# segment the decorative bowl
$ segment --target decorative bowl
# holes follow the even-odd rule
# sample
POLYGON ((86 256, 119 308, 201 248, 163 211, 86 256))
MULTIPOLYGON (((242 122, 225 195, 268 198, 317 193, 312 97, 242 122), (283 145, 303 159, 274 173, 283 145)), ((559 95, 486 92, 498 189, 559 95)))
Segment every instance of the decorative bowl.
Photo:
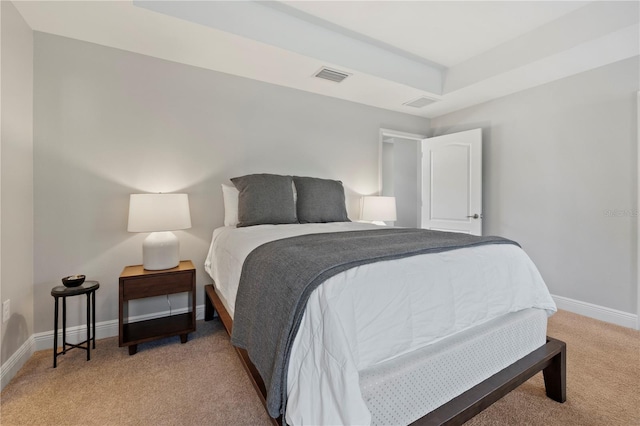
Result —
POLYGON ((62 278, 62 282, 65 287, 76 287, 81 285, 85 280, 85 275, 73 275, 62 278))

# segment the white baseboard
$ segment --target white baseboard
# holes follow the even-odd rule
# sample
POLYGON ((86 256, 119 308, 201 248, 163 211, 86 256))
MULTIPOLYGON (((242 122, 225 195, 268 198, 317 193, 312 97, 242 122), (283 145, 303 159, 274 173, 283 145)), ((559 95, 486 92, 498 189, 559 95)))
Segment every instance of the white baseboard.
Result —
MULTIPOLYGON (((118 335, 118 320, 111 320, 102 322, 96 323, 96 339, 101 339, 116 336, 118 335)), ((52 349, 53 345, 54 330, 33 334, 37 351, 48 349, 52 349)), ((84 324, 80 326, 68 327, 66 329, 66 340, 70 343, 77 343, 86 340, 87 327, 84 324)), ((58 329, 58 344, 61 345, 62 339, 62 331, 58 329)))
MULTIPOLYGON (((35 351, 50 349, 53 347, 53 340, 54 330, 32 334, 23 345, 0 367, 1 389, 6 386, 35 351)), ((118 336, 119 328, 118 320, 112 320, 96 323, 96 339, 118 336)), ((67 341, 74 343, 86 340, 86 324, 81 326, 67 327, 66 333, 67 341)), ((169 311, 139 316, 128 318, 132 322, 140 321, 170 315, 169 311)), ((198 305, 196 308, 196 320, 204 319, 204 305, 198 305)), ((173 310, 173 314, 187 313, 187 308, 177 310, 173 310)), ((59 329, 58 336, 59 342, 61 342, 63 332, 59 329)))
POLYGON ((618 325, 629 328, 638 329, 639 325, 639 320, 638 315, 633 314, 597 305, 560 296, 552 295, 553 298, 558 308, 581 315, 618 325))
POLYGON ((20 347, 0 368, 0 375, 1 381, 0 390, 4 388, 17 373, 20 369, 35 351, 35 340, 33 334, 20 347))
MULTIPOLYGON (((96 339, 101 339, 111 337, 118 336, 119 330, 118 319, 96 323, 96 339)), ((35 342, 36 350, 52 349, 53 345, 53 340, 54 330, 38 333, 33 335, 35 342)), ((74 343, 86 340, 86 323, 80 326, 67 327, 66 332, 66 338, 68 342, 74 343)), ((137 316, 129 318, 129 322, 134 322, 157 318, 169 315, 170 311, 164 311, 151 314, 137 316)), ((204 305, 198 305, 196 308, 196 320, 204 319, 204 305)), ((186 308, 174 310, 170 314, 178 314, 185 313, 189 310, 186 308)), ((62 336, 61 329, 58 332, 58 341, 61 342, 62 336)))

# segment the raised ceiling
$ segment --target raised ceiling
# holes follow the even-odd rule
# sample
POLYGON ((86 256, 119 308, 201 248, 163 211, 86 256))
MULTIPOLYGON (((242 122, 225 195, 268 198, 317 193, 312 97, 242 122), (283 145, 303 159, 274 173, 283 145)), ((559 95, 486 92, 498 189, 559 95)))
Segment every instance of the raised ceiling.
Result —
POLYGON ((640 54, 639 5, 637 1, 469 1, 299 1, 269 2, 235 1, 27 1, 14 3, 33 30, 64 36, 156 57, 391 110, 427 117, 434 117, 640 54), (345 72, 350 75, 341 84, 313 77, 323 67, 345 72), (420 98, 435 100, 420 108, 404 105, 420 98))
POLYGON ((437 1, 350 1, 338 2, 316 1, 283 1, 285 5, 348 30, 449 68, 558 18, 586 5, 588 1, 558 2, 535 2, 493 1, 489 2, 437 1))

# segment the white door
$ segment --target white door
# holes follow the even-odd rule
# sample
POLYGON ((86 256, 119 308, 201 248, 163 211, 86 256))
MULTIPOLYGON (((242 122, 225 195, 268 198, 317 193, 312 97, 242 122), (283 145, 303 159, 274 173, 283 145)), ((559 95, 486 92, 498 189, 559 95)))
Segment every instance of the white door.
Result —
POLYGON ((421 140, 422 152, 422 197, 421 224, 422 228, 482 235, 482 147, 481 128, 421 140))

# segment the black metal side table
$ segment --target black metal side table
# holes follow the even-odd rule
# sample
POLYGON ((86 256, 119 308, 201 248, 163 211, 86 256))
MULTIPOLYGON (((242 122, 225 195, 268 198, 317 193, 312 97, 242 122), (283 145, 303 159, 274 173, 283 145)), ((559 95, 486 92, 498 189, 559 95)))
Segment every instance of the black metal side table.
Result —
POLYGON ((91 342, 93 346, 95 350, 95 292, 100 286, 99 281, 85 281, 82 285, 75 287, 56 286, 51 290, 51 294, 55 299, 54 338, 54 354, 53 367, 57 368, 57 356, 64 354, 69 350, 75 348, 83 349, 87 351, 87 362, 90 358, 91 342), (87 294, 87 340, 74 344, 66 343, 66 297, 80 295, 87 294), (58 329, 59 301, 62 297, 63 310, 62 317, 62 351, 58 353, 58 329), (86 346, 81 345, 86 344, 86 346))

